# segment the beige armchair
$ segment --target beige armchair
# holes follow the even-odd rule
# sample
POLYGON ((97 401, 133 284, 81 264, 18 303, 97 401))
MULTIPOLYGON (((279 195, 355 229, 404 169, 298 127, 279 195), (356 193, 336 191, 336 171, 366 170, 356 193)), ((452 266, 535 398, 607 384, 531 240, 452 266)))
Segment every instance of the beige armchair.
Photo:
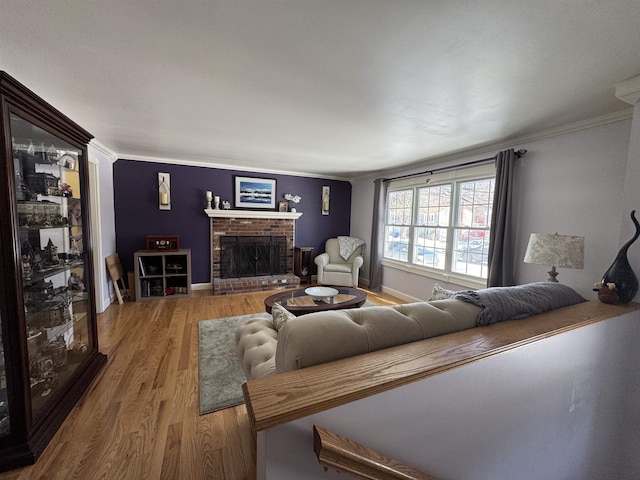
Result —
POLYGON ((329 238, 325 244, 325 252, 317 256, 314 260, 317 266, 317 280, 318 284, 339 286, 358 287, 359 268, 363 265, 362 246, 357 247, 353 253, 345 260, 340 253, 340 246, 337 238, 329 238))

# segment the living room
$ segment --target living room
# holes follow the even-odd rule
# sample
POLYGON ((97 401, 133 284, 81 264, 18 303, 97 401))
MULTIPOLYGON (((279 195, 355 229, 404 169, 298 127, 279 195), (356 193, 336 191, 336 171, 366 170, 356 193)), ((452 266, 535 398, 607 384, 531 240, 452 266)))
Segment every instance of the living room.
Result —
MULTIPOLYGON (((617 87, 633 85, 640 71, 635 3, 626 2, 590 7, 546 5, 547 15, 529 10, 501 12, 501 5, 443 7, 442 16, 416 1, 404 7, 351 3, 349 7, 316 3, 271 2, 268 8, 251 1, 242 7, 219 1, 206 11, 213 29, 224 34, 212 41, 205 26, 196 31, 197 10, 181 12, 169 2, 162 3, 162 12, 122 3, 115 7, 96 6, 97 12, 70 5, 55 11, 29 1, 2 6, 0 67, 97 136, 89 145, 97 305, 105 331, 109 321, 126 329, 126 319, 117 318, 114 290, 103 259, 118 252, 126 272, 134 271, 133 252, 143 249, 146 234, 179 235, 182 247, 192 249, 193 286, 197 299, 221 315, 236 315, 260 308, 260 300, 247 300, 239 313, 228 299, 203 299, 212 289, 210 219, 205 212, 207 191, 234 204, 234 175, 274 179, 279 202, 288 193, 302 197, 294 206, 302 215, 296 222, 296 245, 313 247, 314 255, 323 252, 325 239, 346 234, 372 242, 374 179, 416 173, 491 157, 507 147, 529 152, 518 163, 515 281, 520 284, 546 279, 548 267, 522 262, 530 233, 557 233, 585 237, 584 269, 560 269, 559 279, 589 299, 596 298, 592 289, 634 229, 628 215, 640 205, 640 193, 635 185, 640 175, 640 108, 617 87), (441 30, 460 31, 466 23, 481 46, 467 54, 476 61, 452 65, 450 73, 433 43, 437 37, 449 57, 464 56, 456 47, 475 43, 466 36, 457 40, 441 30), (484 43, 497 22, 522 42, 521 49, 498 49, 498 40, 484 43), (158 209, 158 172, 171 174, 171 210, 158 209), (323 215, 322 187, 331 189, 329 215, 323 215), (33 33, 25 37, 16 18, 27 19, 33 33), (373 109, 372 99, 392 94, 392 100, 373 109), (507 73, 480 66, 500 64, 507 73), (491 58, 490 51, 501 52, 501 62, 491 58), (171 33, 164 37, 156 33, 164 27, 171 33), (44 51, 43 44, 51 45, 55 55, 44 51), (170 64, 163 51, 175 53, 170 64), (425 52, 425 67, 416 66, 425 52), (438 84, 424 94, 421 87, 438 84), (381 86, 397 85, 391 93, 381 86), (484 98, 478 90, 491 90, 484 98)), ((427 300, 435 283, 453 289, 479 286, 478 280, 384 262, 382 293, 404 301, 427 300)), ((167 318, 152 303, 136 308, 135 313, 161 325, 167 318)), ((368 287, 371 260, 366 254, 359 285, 368 287)), ((640 272, 640 255, 631 249, 629 262, 640 272)), ((121 337, 115 332, 103 342, 110 350, 121 337)), ((181 340, 193 334, 189 325, 182 325, 181 340)), ((181 303, 169 311, 196 308, 181 303)))
MULTIPOLYGON (((273 146, 252 158, 248 151, 226 156, 221 146, 194 149, 190 144, 201 145, 207 134, 190 137, 190 141, 178 139, 174 131, 150 118, 148 123, 152 128, 138 129, 135 149, 120 148, 120 139, 136 136, 104 121, 93 107, 90 122, 110 127, 90 144, 90 159, 95 168, 97 239, 94 249, 98 260, 118 251, 126 271, 132 271, 133 251, 144 247, 145 234, 179 234, 183 245, 193 249, 194 284, 204 287, 210 282, 208 219, 204 213, 206 190, 229 200, 233 197, 233 172, 251 176, 277 178, 278 201, 286 193, 300 194, 303 202, 297 208, 304 215, 298 220, 297 245, 313 246, 319 254, 325 239, 340 234, 350 234, 368 240, 371 234, 371 199, 374 178, 415 172, 495 155, 498 150, 510 147, 529 151, 521 164, 520 211, 516 252, 521 259, 530 233, 555 232, 585 236, 587 251, 584 270, 563 270, 563 278, 586 294, 632 229, 627 215, 635 206, 632 181, 635 136, 631 133, 632 107, 615 96, 615 85, 636 75, 640 69, 635 64, 634 34, 620 26, 612 37, 605 40, 595 33, 603 50, 616 59, 614 65, 604 65, 604 57, 576 58, 562 67, 566 73, 559 85, 544 84, 556 104, 571 99, 578 79, 597 68, 609 73, 588 86, 599 95, 597 102, 581 104, 573 115, 559 111, 539 112, 530 104, 536 123, 526 126, 518 119, 533 115, 522 108, 513 120, 486 118, 502 126, 470 143, 463 138, 435 136, 429 140, 436 148, 420 155, 410 164, 391 153, 386 164, 368 154, 356 161, 338 152, 321 157, 327 146, 319 146, 306 164, 294 159, 302 158, 296 149, 290 149, 288 164, 283 162, 285 152, 274 153, 273 146), (174 172, 173 210, 158 210, 154 188, 158 171, 174 172), (331 215, 320 216, 320 187, 331 185, 331 215), (182 155, 172 152, 179 143, 192 149, 182 155), (508 121, 519 126, 507 129, 508 121), (146 152, 139 145, 144 137, 146 152), (174 143, 162 138, 176 138, 174 143)), ((33 74, 41 69, 29 56, 18 53, 34 51, 39 39, 11 35, 12 25, 7 25, 3 68, 53 104, 71 116, 80 108, 74 105, 73 94, 66 102, 59 86, 33 74)), ((428 276, 384 266, 384 286, 396 294, 413 299, 425 299, 436 281, 457 285, 448 278, 428 276)), ((113 290, 102 261, 98 262, 98 310, 103 311, 113 299, 113 290)), ((570 28, 562 29, 563 15, 547 27, 555 35, 565 35, 567 43, 586 36, 586 30, 570 21, 570 28)), ((544 278, 544 268, 519 263, 515 265, 518 283, 544 278)), ((628 16, 626 6, 618 5, 601 16, 621 25, 628 16)), ((382 8, 378 14, 400 19, 417 12, 414 7, 397 10, 382 8)), ((84 91, 96 80, 95 71, 84 84, 74 77, 70 91, 84 91)), ((215 12, 230 22, 241 22, 241 13, 221 8, 215 12)), ((16 7, 15 15, 36 18, 42 13, 26 5, 16 7)), ((492 83, 492 95, 522 96, 492 83)), ((478 10, 479 18, 471 23, 474 32, 482 31, 481 19, 491 14, 478 10)), ((130 116, 141 98, 123 108, 123 116, 130 116)), ((107 73, 107 84, 119 85, 122 81, 107 73)), ((366 281, 369 272, 368 257, 360 275, 366 281)), ((318 12, 301 8, 293 13, 303 16, 318 12)), ((175 85, 176 93, 188 91, 188 83, 175 85)), ((526 69, 525 62, 517 61, 511 70, 526 69)), ((538 82, 550 81, 524 70, 538 82)), ((235 37, 221 25, 227 41, 235 37)), ((122 78, 132 82, 133 70, 122 78)), ((152 107, 146 97, 143 112, 152 107)), ((91 64, 101 68, 102 62, 93 60, 91 64)), ((310 117, 316 127, 321 119, 310 117)), ((575 57, 587 53, 580 48, 575 57)), ((518 84, 525 75, 518 72, 518 84)), ((78 25, 82 32, 90 26, 78 25)), ((317 143, 317 135, 308 138, 317 143)), ((89 97, 82 102, 92 104, 89 97)))

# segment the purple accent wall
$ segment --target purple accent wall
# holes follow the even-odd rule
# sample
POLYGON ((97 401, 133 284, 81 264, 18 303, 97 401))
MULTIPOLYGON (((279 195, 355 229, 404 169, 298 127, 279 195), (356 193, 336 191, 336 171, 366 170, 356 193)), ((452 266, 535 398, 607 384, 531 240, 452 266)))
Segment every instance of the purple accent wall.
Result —
POLYGON ((315 248, 314 256, 324 251, 324 243, 328 238, 350 234, 351 183, 344 181, 271 174, 259 174, 250 172, 129 160, 117 160, 114 165, 114 180, 116 247, 125 271, 133 271, 133 255, 135 251, 145 249, 145 236, 150 235, 180 235, 180 248, 190 248, 192 252, 192 283, 210 283, 210 246, 209 217, 203 212, 206 206, 205 193, 208 190, 231 202, 233 209, 233 191, 234 175, 276 179, 277 201, 284 201, 283 194, 288 193, 298 194, 303 198, 296 208, 304 214, 296 221, 296 246, 311 246, 315 248), (158 205, 157 172, 168 172, 171 176, 171 210, 159 210, 158 205), (321 192, 324 185, 331 186, 330 216, 321 215, 321 192))

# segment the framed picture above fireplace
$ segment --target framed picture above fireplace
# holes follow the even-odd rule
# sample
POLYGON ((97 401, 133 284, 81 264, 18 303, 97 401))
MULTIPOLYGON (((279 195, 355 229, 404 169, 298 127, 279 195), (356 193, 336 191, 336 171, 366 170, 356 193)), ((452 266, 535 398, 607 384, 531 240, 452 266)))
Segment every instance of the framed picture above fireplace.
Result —
POLYGON ((234 176, 234 188, 235 208, 266 209, 276 209, 276 179, 271 179, 240 176, 234 176))

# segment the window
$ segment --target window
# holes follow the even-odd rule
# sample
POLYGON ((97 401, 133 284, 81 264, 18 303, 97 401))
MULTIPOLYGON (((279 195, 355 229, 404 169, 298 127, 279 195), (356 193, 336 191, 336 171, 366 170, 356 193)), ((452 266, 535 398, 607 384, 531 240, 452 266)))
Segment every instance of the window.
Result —
POLYGON ((385 232, 384 257, 394 263, 402 263, 435 273, 460 275, 477 279, 487 279, 488 251, 492 203, 495 184, 495 173, 492 165, 463 171, 456 171, 434 176, 395 182, 389 186, 385 232))

